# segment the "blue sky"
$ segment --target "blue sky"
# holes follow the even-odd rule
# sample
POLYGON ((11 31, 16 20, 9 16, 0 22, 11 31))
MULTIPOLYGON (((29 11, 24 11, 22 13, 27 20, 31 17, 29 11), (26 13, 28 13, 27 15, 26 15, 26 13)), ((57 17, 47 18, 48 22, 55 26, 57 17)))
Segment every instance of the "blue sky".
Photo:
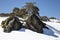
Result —
POLYGON ((25 4, 27 2, 36 2, 36 7, 37 5, 40 10, 39 12, 41 16, 42 16, 55 17, 60 19, 60 0, 0 0, 0 13, 9 13, 13 11, 11 10, 15 7, 22 8, 25 4))

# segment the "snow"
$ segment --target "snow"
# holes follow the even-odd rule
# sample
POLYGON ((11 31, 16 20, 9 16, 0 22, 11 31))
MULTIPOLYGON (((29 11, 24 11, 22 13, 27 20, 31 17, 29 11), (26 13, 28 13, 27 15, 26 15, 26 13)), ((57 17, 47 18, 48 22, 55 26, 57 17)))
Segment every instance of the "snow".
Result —
POLYGON ((0 17, 0 26, 3 19, 4 20, 9 17, 0 17))
MULTIPOLYGON (((34 32, 30 30, 26 29, 24 30, 26 31, 20 31, 22 30, 17 31, 13 31, 10 33, 4 33, 2 28, 1 27, 1 26, 0 27, 0 40, 59 40, 60 38, 60 23, 50 22, 43 22, 47 24, 47 26, 49 29, 44 28, 43 31, 44 29, 44 33, 43 34, 34 32)), ((0 25, 1 25, 2 19, 3 20, 4 20, 8 17, 0 17, 0 25)))
POLYGON ((60 20, 56 19, 50 19, 51 22, 54 22, 59 23, 60 21, 60 20))
POLYGON ((60 30, 60 23, 50 22, 44 22, 47 24, 55 28, 55 29, 60 30))

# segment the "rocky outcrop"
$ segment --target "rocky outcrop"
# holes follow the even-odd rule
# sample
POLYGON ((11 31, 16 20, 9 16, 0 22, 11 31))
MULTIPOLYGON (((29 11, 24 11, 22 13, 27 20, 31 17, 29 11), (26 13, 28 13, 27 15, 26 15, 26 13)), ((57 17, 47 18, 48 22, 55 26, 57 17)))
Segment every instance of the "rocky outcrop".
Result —
POLYGON ((8 32, 8 33, 12 31, 13 30, 19 30, 20 29, 22 25, 17 17, 14 17, 10 18, 9 16, 9 18, 2 22, 2 27, 4 30, 4 32, 8 32))
POLYGON ((41 21, 50 21, 48 17, 46 16, 40 16, 41 21))

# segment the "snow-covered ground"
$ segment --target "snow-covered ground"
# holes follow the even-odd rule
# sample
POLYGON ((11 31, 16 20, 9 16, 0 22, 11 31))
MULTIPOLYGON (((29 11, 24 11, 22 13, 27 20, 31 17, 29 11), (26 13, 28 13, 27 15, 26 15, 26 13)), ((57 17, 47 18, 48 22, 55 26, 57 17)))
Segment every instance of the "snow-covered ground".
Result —
POLYGON ((60 20, 56 19, 50 19, 51 23, 52 22, 60 23, 60 20))
MULTIPOLYGON (((60 40, 60 23, 50 22, 43 22, 47 24, 47 26, 49 29, 44 28, 43 31, 44 29, 44 33, 43 34, 34 32, 30 30, 26 29, 24 30, 26 31, 20 31, 22 30, 17 31, 13 31, 10 33, 4 33, 2 28, 1 27, 1 26, 0 27, 0 40, 60 40)), ((2 19, 3 20, 4 20, 8 17, 0 17, 0 25, 1 25, 2 19)))

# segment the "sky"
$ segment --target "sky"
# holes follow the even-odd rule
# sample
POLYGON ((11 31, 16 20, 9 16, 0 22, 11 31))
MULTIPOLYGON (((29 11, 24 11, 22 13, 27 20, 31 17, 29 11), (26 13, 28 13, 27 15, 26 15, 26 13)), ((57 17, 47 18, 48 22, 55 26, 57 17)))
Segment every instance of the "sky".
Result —
POLYGON ((0 13, 8 13, 12 12, 13 8, 18 7, 18 8, 22 8, 25 4, 27 2, 36 2, 36 4, 35 5, 40 9, 39 14, 40 12, 40 16, 55 17, 60 19, 60 0, 0 0, 0 13))

